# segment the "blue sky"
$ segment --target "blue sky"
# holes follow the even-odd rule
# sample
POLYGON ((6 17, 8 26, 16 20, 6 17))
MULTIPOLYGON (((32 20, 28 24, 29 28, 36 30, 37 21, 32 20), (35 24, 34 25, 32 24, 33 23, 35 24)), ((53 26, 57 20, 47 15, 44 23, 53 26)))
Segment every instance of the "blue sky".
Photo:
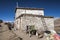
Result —
POLYGON ((15 10, 16 6, 16 2, 18 2, 19 7, 27 7, 40 8, 44 8, 44 10, 45 16, 49 16, 60 17, 60 0, 0 0, 0 19, 4 20, 5 21, 14 21, 15 10))

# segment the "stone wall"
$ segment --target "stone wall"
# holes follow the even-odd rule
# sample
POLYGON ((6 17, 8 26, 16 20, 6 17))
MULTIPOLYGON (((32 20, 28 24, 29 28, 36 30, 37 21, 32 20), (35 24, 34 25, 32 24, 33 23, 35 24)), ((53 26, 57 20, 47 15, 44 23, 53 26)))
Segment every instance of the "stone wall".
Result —
POLYGON ((14 25, 16 29, 19 29, 20 27, 20 23, 21 25, 20 20, 21 22, 20 18, 19 18, 15 20, 14 25))
MULTIPOLYGON (((35 25, 35 28, 38 29, 43 29, 44 31, 43 23, 42 25, 41 17, 33 17, 29 16, 25 16, 21 18, 22 22, 21 25, 22 23, 22 29, 25 30, 27 25, 35 25)), ((49 30, 55 29, 54 28, 54 24, 53 20, 54 22, 53 18, 44 18, 47 26, 49 30)))
POLYGON ((21 9, 17 9, 16 11, 15 18, 19 17, 21 14, 33 14, 40 15, 44 15, 44 10, 33 10, 21 9))
MULTIPOLYGON (((17 19, 18 22, 17 27, 23 29, 21 30, 26 30, 26 26, 31 25, 35 25, 35 29, 40 29, 44 30, 44 28, 42 22, 41 17, 29 16, 24 16, 22 17, 17 19)), ((44 18, 46 23, 46 25, 48 28, 48 30, 54 30, 54 19, 52 18, 44 18)), ((16 21, 16 23, 17 23, 17 22, 16 21)))

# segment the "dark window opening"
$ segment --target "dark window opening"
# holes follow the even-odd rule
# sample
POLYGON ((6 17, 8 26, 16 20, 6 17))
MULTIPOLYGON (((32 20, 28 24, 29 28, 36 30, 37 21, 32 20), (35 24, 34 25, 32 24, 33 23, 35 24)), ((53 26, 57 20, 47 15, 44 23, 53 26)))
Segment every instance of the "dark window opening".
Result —
POLYGON ((12 30, 11 26, 7 27, 10 29, 8 30, 12 30))
POLYGON ((0 27, 2 27, 1 24, 0 27))
POLYGON ((35 35, 36 35, 36 30, 32 30, 31 29, 30 34, 35 35))
POLYGON ((17 37, 21 40, 23 40, 23 38, 17 37))
POLYGON ((36 33, 35 26, 33 25, 28 25, 30 26, 26 26, 26 33, 30 33, 32 35, 36 35, 36 33))

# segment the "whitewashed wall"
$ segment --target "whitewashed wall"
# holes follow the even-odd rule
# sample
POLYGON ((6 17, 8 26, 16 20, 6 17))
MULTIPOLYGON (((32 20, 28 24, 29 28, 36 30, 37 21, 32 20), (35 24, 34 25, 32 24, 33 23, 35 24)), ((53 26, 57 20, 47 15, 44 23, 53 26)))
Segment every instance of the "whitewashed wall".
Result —
POLYGON ((20 18, 18 19, 16 19, 15 22, 15 28, 20 29, 20 18))
POLYGON ((48 30, 54 30, 54 18, 45 18, 45 21, 48 28, 48 30))
POLYGON ((15 16, 17 17, 21 15, 22 14, 31 14, 40 15, 44 15, 44 10, 29 10, 25 9, 27 10, 23 9, 17 9, 16 11, 16 15, 15 16))
MULTIPOLYGON (((22 22, 21 25, 22 25, 21 29, 24 30, 25 30, 27 25, 35 25, 36 30, 37 29, 41 29, 44 30, 44 27, 41 20, 41 17, 30 17, 32 16, 25 17, 25 16, 21 18, 22 22)), ((52 18, 45 18, 45 21, 48 28, 48 30, 54 30, 54 19, 52 18)))
MULTIPOLYGON (((19 29, 21 27, 24 31, 26 29, 26 25, 35 25, 35 28, 38 29, 42 27, 43 30, 43 27, 42 22, 40 17, 36 17, 28 16, 29 17, 23 16, 25 17, 21 17, 21 21, 20 18, 19 18, 15 20, 16 24, 15 22, 17 28, 19 29), (17 22, 18 22, 18 23, 17 24, 17 22)), ((15 18, 16 18, 22 14, 30 14, 39 15, 43 15, 44 17, 44 10, 29 10, 21 9, 17 9, 16 11, 15 18)), ((49 30, 54 30, 54 19, 52 18, 45 18, 45 21, 47 26, 49 30)))

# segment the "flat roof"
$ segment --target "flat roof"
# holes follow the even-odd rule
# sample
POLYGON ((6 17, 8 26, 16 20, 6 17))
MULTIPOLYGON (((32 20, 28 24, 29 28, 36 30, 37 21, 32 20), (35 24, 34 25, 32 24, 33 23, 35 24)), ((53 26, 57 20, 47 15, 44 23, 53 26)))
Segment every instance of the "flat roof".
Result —
POLYGON ((34 10, 44 10, 44 8, 36 8, 24 7, 19 7, 15 9, 23 9, 34 10))
POLYGON ((21 9, 32 10, 44 10, 44 8, 36 8, 24 7, 18 7, 15 9, 15 13, 17 9, 21 9))
POLYGON ((51 16, 46 16, 40 15, 28 14, 21 14, 20 16, 15 19, 25 16, 32 16, 36 17, 34 16, 38 17, 49 18, 55 18, 51 16))

